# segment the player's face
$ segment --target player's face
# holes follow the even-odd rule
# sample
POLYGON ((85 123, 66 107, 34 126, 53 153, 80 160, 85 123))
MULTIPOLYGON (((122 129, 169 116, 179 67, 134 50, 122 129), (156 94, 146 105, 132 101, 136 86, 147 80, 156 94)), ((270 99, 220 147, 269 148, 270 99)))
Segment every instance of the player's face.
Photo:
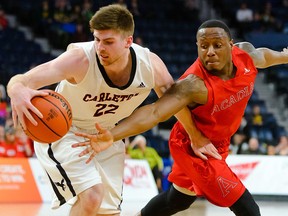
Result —
POLYGON ((205 28, 199 30, 197 34, 197 39, 198 55, 202 63, 207 70, 212 73, 218 71, 216 72, 226 73, 232 63, 232 56, 231 52, 233 44, 229 38, 226 32, 221 28, 205 28))
POLYGON ((120 32, 113 30, 94 30, 93 34, 95 42, 95 46, 97 55, 99 57, 100 63, 104 66, 108 66, 117 62, 124 58, 126 55, 128 49, 129 52, 129 47, 131 46, 132 42, 133 41, 132 36, 124 37, 120 32))

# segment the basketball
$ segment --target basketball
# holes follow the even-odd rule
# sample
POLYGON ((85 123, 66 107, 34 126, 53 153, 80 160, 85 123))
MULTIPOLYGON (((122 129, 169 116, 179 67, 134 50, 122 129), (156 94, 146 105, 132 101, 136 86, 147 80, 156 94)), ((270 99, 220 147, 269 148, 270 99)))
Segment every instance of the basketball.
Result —
POLYGON ((42 143, 49 143, 57 141, 67 133, 72 123, 72 110, 70 105, 66 99, 60 94, 54 91, 46 89, 42 91, 46 91, 50 94, 46 96, 36 96, 31 99, 31 103, 43 114, 43 118, 39 118, 37 115, 32 112, 31 113, 34 119, 37 121, 38 125, 36 126, 29 121, 25 115, 24 118, 26 126, 25 134, 33 140, 42 143))

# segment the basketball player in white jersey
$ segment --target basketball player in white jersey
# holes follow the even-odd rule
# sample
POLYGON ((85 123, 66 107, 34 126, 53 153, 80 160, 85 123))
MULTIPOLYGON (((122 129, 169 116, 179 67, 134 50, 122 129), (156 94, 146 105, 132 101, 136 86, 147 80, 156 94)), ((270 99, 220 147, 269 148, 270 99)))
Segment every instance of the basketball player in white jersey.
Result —
MULTIPOLYGON (((25 73, 12 77, 7 86, 8 93, 11 99, 13 118, 15 127, 19 122, 26 128, 22 116, 26 115, 33 124, 37 124, 29 112, 29 110, 42 118, 42 114, 29 102, 33 96, 48 94, 37 89, 59 82, 56 91, 60 93, 68 100, 72 107, 73 117, 73 124, 70 132, 57 142, 44 144, 38 143, 34 144, 37 157, 47 173, 54 192, 52 208, 57 208, 67 202, 73 205, 70 212, 70 216, 120 215, 120 211, 124 165, 124 144, 115 143, 108 149, 100 153, 94 158, 92 163, 86 163, 90 156, 78 157, 84 149, 71 147, 72 144, 85 141, 83 139, 74 135, 75 131, 91 133, 97 133, 94 123, 99 122, 105 129, 112 129, 119 121, 128 116, 141 104, 153 88, 159 97, 174 82, 162 60, 158 56, 147 49, 133 43, 134 23, 131 13, 126 9, 118 5, 111 5, 100 8, 90 20, 90 27, 95 41, 70 44, 65 52, 53 60, 38 66, 25 73)), ((187 128, 194 127, 187 116, 191 114, 184 110, 176 115, 187 128)), ((211 143, 210 154, 218 155, 211 143)))

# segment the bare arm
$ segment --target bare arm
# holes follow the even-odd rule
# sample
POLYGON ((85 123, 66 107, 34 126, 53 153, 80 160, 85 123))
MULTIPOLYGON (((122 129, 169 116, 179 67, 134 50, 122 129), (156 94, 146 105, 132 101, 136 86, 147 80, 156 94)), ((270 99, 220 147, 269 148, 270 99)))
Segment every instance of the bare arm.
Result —
POLYGON ((65 79, 73 83, 79 82, 84 76, 88 68, 88 61, 85 56, 83 50, 78 49, 74 49, 66 52, 61 55, 55 59, 46 63, 40 65, 34 68, 23 74, 17 75, 11 78, 7 86, 7 90, 8 94, 11 99, 12 111, 14 126, 16 126, 19 120, 22 125, 25 129, 24 119, 23 121, 23 115, 26 115, 31 122, 36 125, 37 123, 33 118, 29 111, 30 110, 40 117, 42 117, 42 115, 30 102, 33 97, 37 95, 47 95, 42 91, 37 91, 36 89, 53 84, 65 79))
MULTIPOLYGON (((190 110, 186 106, 174 115, 181 123, 187 132, 192 143, 192 147, 196 155, 203 159, 208 159, 204 154, 208 154, 217 158, 220 158, 220 155, 218 154, 216 149, 211 143, 210 140, 205 137, 196 127, 192 119, 190 110), (211 145, 207 146, 209 143, 211 145)), ((153 69, 155 76, 155 91, 160 98, 163 94, 174 82, 166 67, 162 61, 158 56, 153 53, 152 52, 150 57, 152 61, 153 69)), ((202 84, 201 89, 206 89, 203 82, 202 81, 198 82, 198 85, 202 84)), ((204 105, 207 101, 202 101, 204 105)), ((208 92, 204 92, 205 96, 208 92)), ((200 85, 199 88, 200 90, 200 85)))
MULTIPOLYGON (((141 133, 155 126, 160 122, 165 121, 174 115, 189 104, 196 103, 202 103, 207 99, 207 95, 204 93, 207 91, 205 86, 205 89, 200 89, 201 85, 197 84, 197 82, 204 82, 195 76, 191 75, 186 78, 187 79, 180 80, 173 84, 170 89, 168 89, 162 97, 158 99, 155 103, 147 105, 141 107, 136 109, 131 115, 122 121, 115 127, 110 130, 113 135, 113 140, 115 141, 141 133)), ((87 137, 85 134, 85 137, 91 138, 91 136, 87 137)), ((104 131, 102 129, 100 133, 104 131)))
POLYGON ((159 98, 160 97, 161 97, 167 89, 169 89, 174 82, 174 81, 166 66, 162 60, 155 54, 151 52, 150 51, 150 56, 152 68, 154 75, 154 81, 155 83, 154 90, 159 98))
MULTIPOLYGON (((158 56, 153 53, 152 52, 150 57, 152 62, 154 74, 155 74, 155 87, 154 89, 159 98, 163 95, 166 90, 170 88, 174 81, 163 62, 158 56)), ((191 113, 187 107, 182 107, 184 108, 174 115, 181 123, 185 128, 185 129, 189 135, 192 142, 192 136, 196 137, 194 136, 200 137, 199 134, 201 134, 197 129, 195 126, 193 121, 191 117, 191 113)))
MULTIPOLYGON (((207 90, 202 80, 194 75, 190 75, 182 80, 180 80, 173 84, 170 89, 168 89, 162 97, 158 99, 155 103, 143 106, 137 109, 128 117, 122 121, 115 127, 110 130, 104 129, 98 124, 96 124, 96 128, 99 132, 99 134, 93 135, 94 134, 81 133, 77 132, 76 135, 89 139, 87 141, 80 143, 73 144, 72 147, 91 146, 93 151, 86 163, 89 163, 96 154, 108 148, 115 141, 141 133, 153 127, 159 123, 165 121, 188 105, 197 103, 202 104, 206 103, 207 97, 207 90)), ((91 148, 89 147, 78 156, 82 156, 89 153, 91 148)))
POLYGON ((247 42, 243 42, 239 43, 236 43, 235 46, 237 46, 247 52, 252 58, 256 67, 259 68, 266 68, 275 65, 283 64, 287 64, 288 62, 288 52, 287 48, 284 48, 282 52, 272 50, 268 48, 255 48, 251 43, 247 42))

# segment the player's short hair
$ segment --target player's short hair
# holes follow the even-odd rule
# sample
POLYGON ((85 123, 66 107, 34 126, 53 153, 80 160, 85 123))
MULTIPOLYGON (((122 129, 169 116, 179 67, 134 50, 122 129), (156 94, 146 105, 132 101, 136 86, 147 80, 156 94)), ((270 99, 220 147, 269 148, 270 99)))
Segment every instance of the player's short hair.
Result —
POLYGON ((209 28, 218 27, 223 29, 227 34, 230 40, 232 39, 230 30, 229 28, 223 21, 214 19, 212 20, 208 20, 202 23, 198 29, 197 32, 201 29, 205 28, 209 28))
POLYGON ((134 33, 134 21, 133 16, 129 10, 119 4, 112 4, 110 5, 101 7, 98 11, 94 14, 89 23, 91 32, 95 30, 110 30, 110 29, 118 31, 126 35, 126 36, 135 34, 134 33))

